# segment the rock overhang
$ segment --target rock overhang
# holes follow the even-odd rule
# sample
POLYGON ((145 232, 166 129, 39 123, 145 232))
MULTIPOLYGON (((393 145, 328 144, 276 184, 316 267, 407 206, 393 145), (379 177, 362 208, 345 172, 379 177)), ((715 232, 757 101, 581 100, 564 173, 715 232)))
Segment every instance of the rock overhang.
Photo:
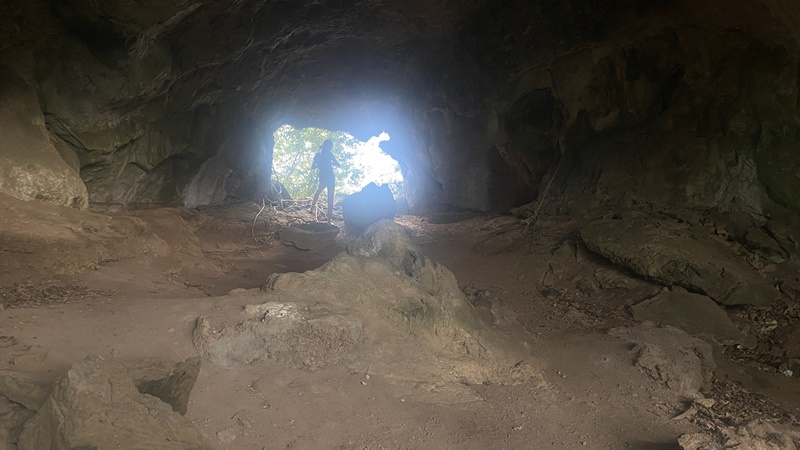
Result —
POLYGON ((797 35, 790 18, 800 16, 799 7, 780 1, 726 5, 716 1, 697 8, 681 2, 581 2, 559 5, 546 1, 405 2, 338 0, 308 3, 276 1, 138 3, 70 1, 50 4, 44 0, 10 8, 6 27, 12 35, 0 52, 4 59, 19 57, 12 65, 37 94, 51 132, 75 148, 92 202, 186 203, 188 185, 223 190, 201 201, 215 202, 257 195, 261 173, 246 170, 270 155, 268 134, 283 123, 345 130, 360 138, 386 130, 392 137, 385 150, 403 163, 413 207, 502 209, 536 199, 556 174, 555 188, 593 189, 619 196, 620 185, 642 192, 656 188, 665 199, 706 207, 715 202, 757 213, 798 209, 788 186, 797 161, 789 154, 797 121, 797 35), (737 169, 739 181, 718 172, 730 148, 757 167, 748 175, 749 162, 737 169), (625 161, 644 153, 645 181, 626 182, 625 161), (35 34, 33 24, 46 26, 46 33, 35 34), (559 174, 554 172, 564 154, 567 159, 559 174), (640 151, 655 141, 654 151, 640 151), (656 168, 668 164, 663 175, 656 168))

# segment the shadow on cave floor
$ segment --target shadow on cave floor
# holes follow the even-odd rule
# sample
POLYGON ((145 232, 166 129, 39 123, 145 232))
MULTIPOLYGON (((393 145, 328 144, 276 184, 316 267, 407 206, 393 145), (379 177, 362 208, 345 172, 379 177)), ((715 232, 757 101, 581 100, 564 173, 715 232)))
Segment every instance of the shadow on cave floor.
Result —
POLYGON ((667 443, 638 442, 633 442, 630 447, 631 450, 681 450, 681 446, 673 442, 667 443))
POLYGON ((264 214, 255 219, 260 209, 250 202, 230 206, 189 210, 167 209, 150 209, 133 212, 129 214, 146 222, 149 228, 168 245, 168 251, 156 256, 102 263, 96 270, 83 275, 82 282, 103 289, 114 289, 124 296, 175 297, 220 296, 234 289, 249 289, 261 287, 268 276, 274 273, 299 272, 315 269, 331 259, 345 247, 342 238, 314 250, 300 251, 282 241, 277 230, 290 223, 311 219, 301 215, 271 219, 264 214))
MULTIPOLYGON (((584 219, 554 214, 538 221, 535 236, 528 234, 530 223, 515 216, 439 218, 404 216, 398 218, 427 255, 452 270, 459 285, 485 321, 506 336, 527 345, 542 377, 535 383, 507 386, 489 383, 467 386, 480 400, 456 404, 415 401, 388 378, 339 366, 307 373, 270 364, 227 367, 204 364, 191 398, 188 416, 215 448, 286 448, 389 449, 444 448, 489 449, 514 448, 561 449, 565 448, 665 450, 681 448, 674 443, 682 433, 698 431, 711 420, 704 410, 683 420, 672 419, 687 411, 687 403, 671 388, 634 367, 629 344, 609 335, 609 329, 636 325, 626 308, 663 290, 658 284, 632 278, 581 247, 577 232, 585 221, 609 214, 606 208, 583 212, 584 219)), ((51 216, 49 226, 16 227, 11 235, 23 237, 33 258, 4 268, 3 280, 31 280, 24 289, 0 282, 0 298, 8 309, 0 312, 0 335, 14 337, 11 346, 0 345, 0 365, 51 379, 88 353, 125 361, 181 360, 196 353, 191 337, 199 311, 240 311, 247 300, 223 295, 234 289, 260 287, 271 273, 307 271, 322 266, 346 246, 347 235, 322 250, 300 251, 281 243, 274 232, 289 223, 285 217, 263 217, 252 226, 258 208, 250 203, 198 210, 163 208, 108 216, 70 212, 51 216), (58 260, 59 267, 88 272, 51 278, 55 267, 36 263, 49 258, 58 260), (8 305, 8 298, 25 294, 27 302, 8 305)), ((796 380, 729 363, 725 368, 727 379, 759 387, 773 400, 728 384, 716 384, 712 393, 731 407, 720 412, 726 419, 775 418, 791 422, 781 415, 800 406, 796 380)), ((31 224, 44 213, 15 203, 15 221, 31 224)))

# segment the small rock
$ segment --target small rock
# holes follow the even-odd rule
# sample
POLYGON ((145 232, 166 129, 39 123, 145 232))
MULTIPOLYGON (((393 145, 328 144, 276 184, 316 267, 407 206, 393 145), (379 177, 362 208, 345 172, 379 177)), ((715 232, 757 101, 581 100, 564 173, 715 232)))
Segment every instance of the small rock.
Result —
POLYGON ((585 278, 582 279, 577 282, 577 287, 580 292, 585 295, 589 295, 599 292, 599 287, 593 281, 585 278))
POLYGON ((786 280, 781 282, 780 287, 780 291, 792 299, 796 301, 800 301, 800 281, 796 280, 786 280))
POLYGON ((761 229, 751 229, 745 235, 743 245, 749 250, 765 259, 766 261, 777 264, 785 261, 787 256, 776 241, 761 229))
POLYGON ((228 444, 236 440, 237 436, 237 433, 234 427, 229 427, 225 429, 217 432, 217 439, 223 444, 228 444))
POLYGON ((778 333, 778 337, 782 343, 781 347, 785 350, 785 356, 791 359, 800 358, 800 329, 796 327, 787 327, 786 329, 778 333))
POLYGON ((595 272, 594 276, 602 289, 612 289, 616 288, 627 289, 633 289, 642 285, 642 282, 634 278, 619 270, 602 268, 598 268, 595 272))
POLYGON ((704 407, 708 409, 711 409, 717 403, 716 400, 709 398, 698 398, 693 401, 693 403, 704 407))
POLYGON ((724 447, 719 443, 716 440, 711 434, 699 432, 701 433, 691 433, 685 434, 679 437, 678 442, 682 450, 724 450, 724 447))

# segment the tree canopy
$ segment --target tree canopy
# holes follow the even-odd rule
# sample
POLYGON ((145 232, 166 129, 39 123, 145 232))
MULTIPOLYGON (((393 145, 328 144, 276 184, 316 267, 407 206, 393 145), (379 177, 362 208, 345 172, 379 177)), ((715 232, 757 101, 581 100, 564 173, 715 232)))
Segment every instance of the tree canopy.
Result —
MULTIPOLYGON (((273 176, 284 185, 288 192, 295 198, 312 196, 317 186, 317 171, 311 169, 314 157, 325 140, 330 139, 333 143, 332 153, 339 163, 341 167, 333 167, 337 182, 336 193, 351 194, 358 191, 369 181, 381 182, 381 180, 366 180, 364 162, 357 157, 358 149, 364 144, 348 133, 315 128, 296 129, 287 124, 277 129, 274 134, 273 176)), ((397 168, 397 178, 387 181, 396 196, 402 189, 402 180, 397 168)))

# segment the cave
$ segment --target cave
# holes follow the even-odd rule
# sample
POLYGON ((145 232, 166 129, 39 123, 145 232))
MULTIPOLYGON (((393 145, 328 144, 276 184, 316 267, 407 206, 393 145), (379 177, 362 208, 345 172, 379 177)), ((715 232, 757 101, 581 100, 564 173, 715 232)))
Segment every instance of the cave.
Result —
MULTIPOLYGON (((176 423, 138 427, 169 430, 173 448, 630 448, 638 449, 793 448, 799 445, 800 299, 800 4, 790 0, 565 0, 375 0, 97 1, 33 0, 0 4, 0 408, 0 448, 23 449, 116 445, 156 449, 132 427, 112 436, 93 421, 84 433, 69 435, 49 420, 65 397, 106 376, 132 402, 123 409, 156 412, 155 396, 173 407, 176 423), (339 215, 331 219, 343 231, 326 241, 287 245, 285 230, 311 218, 305 206, 276 205, 273 179, 274 134, 283 125, 341 131, 360 141, 387 134, 380 147, 400 165, 404 186, 394 223, 381 222, 362 231, 346 231, 339 215), (184 371, 192 381, 178 401, 163 392, 184 371), (236 334, 288 320, 257 339, 236 334), (181 363, 178 370, 156 364, 181 363)), ((110 418, 114 396, 96 395, 96 412, 110 418)))

